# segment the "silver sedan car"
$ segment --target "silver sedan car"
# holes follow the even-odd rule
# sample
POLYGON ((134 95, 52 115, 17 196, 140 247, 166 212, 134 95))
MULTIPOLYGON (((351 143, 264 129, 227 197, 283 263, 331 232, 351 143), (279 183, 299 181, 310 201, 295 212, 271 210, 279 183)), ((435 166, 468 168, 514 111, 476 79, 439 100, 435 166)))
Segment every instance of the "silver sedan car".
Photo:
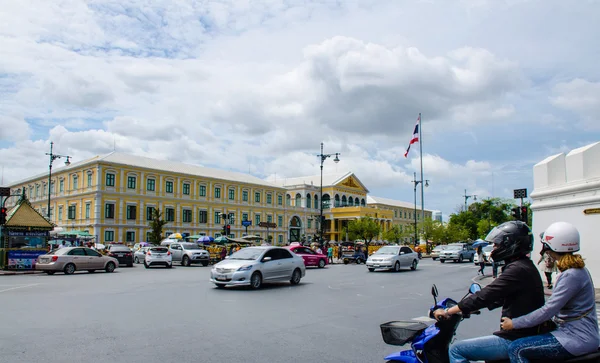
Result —
POLYGON ((214 283, 218 288, 223 288, 227 286, 238 286, 249 285, 252 289, 257 289, 261 287, 263 283, 278 281, 289 281, 293 285, 299 284, 302 277, 305 277, 305 266, 302 257, 292 253, 288 250, 284 248, 272 246, 262 246, 260 247, 251 247, 245 248, 233 254, 224 260, 214 265, 211 271, 211 275, 210 282, 214 283))

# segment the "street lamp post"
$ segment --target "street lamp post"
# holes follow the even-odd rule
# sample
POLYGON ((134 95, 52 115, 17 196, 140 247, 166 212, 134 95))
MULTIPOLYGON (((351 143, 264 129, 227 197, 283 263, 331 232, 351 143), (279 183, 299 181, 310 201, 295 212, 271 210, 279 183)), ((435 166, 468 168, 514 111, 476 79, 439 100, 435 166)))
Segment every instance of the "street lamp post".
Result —
POLYGON ((53 161, 60 158, 64 157, 66 158, 65 165, 68 166, 70 165, 70 157, 71 156, 54 154, 53 151, 53 142, 49 143, 51 144, 50 153, 46 153, 46 155, 49 155, 49 166, 48 189, 48 199, 47 212, 48 220, 50 220, 50 216, 51 194, 51 189, 52 181, 51 183, 52 167, 53 161))
MULTIPOLYGON (((421 183, 423 183, 423 180, 416 180, 416 172, 414 172, 414 180, 412 181, 414 184, 414 235, 415 233, 414 242, 415 246, 417 245, 418 237, 417 216, 417 186, 421 183)), ((429 187, 429 180, 425 180, 425 187, 429 187)))
POLYGON ((323 243, 324 226, 323 219, 323 164, 326 159, 331 156, 335 155, 334 162, 337 163, 340 161, 339 156, 342 154, 337 152, 334 154, 323 154, 323 142, 320 146, 321 148, 321 152, 318 156, 320 157, 320 217, 319 221, 320 233, 320 243, 323 243))
POLYGON ((468 199, 472 197, 475 202, 477 199, 477 195, 466 195, 467 191, 465 188, 465 194, 463 196, 465 199, 465 213, 468 209, 468 207, 467 205, 468 199))

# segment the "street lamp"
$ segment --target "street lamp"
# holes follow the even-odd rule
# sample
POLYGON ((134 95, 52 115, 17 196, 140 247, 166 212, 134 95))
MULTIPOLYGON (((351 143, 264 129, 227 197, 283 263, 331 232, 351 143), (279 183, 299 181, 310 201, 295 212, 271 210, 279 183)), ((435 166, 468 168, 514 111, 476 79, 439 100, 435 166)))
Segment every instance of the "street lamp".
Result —
POLYGON ((472 197, 475 202, 477 200, 477 196, 475 195, 467 195, 466 192, 467 192, 465 188, 465 193, 463 197, 465 198, 465 213, 468 209, 467 208, 467 203, 468 199, 472 197))
POLYGON ((337 163, 340 161, 339 156, 342 154, 337 152, 334 154, 323 154, 323 143, 321 143, 321 152, 318 156, 320 157, 320 215, 319 223, 320 231, 320 243, 323 243, 324 226, 323 219, 323 164, 326 159, 331 156, 335 155, 334 162, 337 163))
POLYGON ((53 142, 49 143, 51 144, 50 153, 46 153, 46 155, 49 155, 49 166, 48 189, 48 199, 47 212, 48 220, 50 220, 50 215, 51 195, 51 185, 52 165, 54 160, 64 157, 66 158, 65 165, 68 166, 70 165, 70 156, 54 154, 53 151, 53 142))
MULTIPOLYGON (((415 239, 414 241, 416 247, 418 239, 417 222, 417 186, 421 183, 423 183, 423 180, 416 180, 416 172, 414 172, 414 180, 412 181, 414 184, 414 226, 415 239)), ((429 180, 425 180, 425 187, 429 187, 429 180)))

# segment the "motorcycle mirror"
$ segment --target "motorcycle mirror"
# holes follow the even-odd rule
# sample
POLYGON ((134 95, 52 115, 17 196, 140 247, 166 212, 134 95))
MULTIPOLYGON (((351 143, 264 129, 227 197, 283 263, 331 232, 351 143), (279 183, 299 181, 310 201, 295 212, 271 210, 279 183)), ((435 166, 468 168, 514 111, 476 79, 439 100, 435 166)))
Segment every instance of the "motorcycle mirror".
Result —
POLYGON ((477 283, 474 283, 470 286, 469 291, 472 294, 478 293, 476 292, 481 291, 481 285, 477 283))
POLYGON ((435 299, 436 298, 438 297, 438 290, 435 284, 433 284, 431 289, 431 293, 435 299))

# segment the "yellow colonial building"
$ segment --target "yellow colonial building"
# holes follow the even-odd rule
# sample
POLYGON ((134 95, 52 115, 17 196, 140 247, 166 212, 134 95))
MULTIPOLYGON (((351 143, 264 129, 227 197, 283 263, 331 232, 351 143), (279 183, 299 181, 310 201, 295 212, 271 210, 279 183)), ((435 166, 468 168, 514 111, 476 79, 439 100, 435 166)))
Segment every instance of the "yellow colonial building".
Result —
MULTIPOLYGON (((160 210, 168 224, 164 227, 165 235, 177 232, 182 234, 220 236, 225 222, 221 216, 227 214, 231 237, 240 237, 247 233, 267 238, 267 234, 279 245, 318 235, 320 176, 273 180, 264 180, 251 175, 115 152, 104 156, 99 156, 53 170, 50 187, 51 199, 49 219, 64 231, 84 231, 94 236, 99 243, 120 242, 133 243, 146 241, 150 232, 149 224, 154 208, 160 210), (274 223, 276 227, 268 230, 258 225, 262 222, 274 223), (251 226, 244 227, 241 221, 251 221, 251 226)), ((326 240, 345 241, 344 228, 350 220, 365 216, 375 218, 385 230, 396 224, 404 226, 412 224, 413 208, 407 203, 368 196, 368 190, 353 173, 323 176, 324 231, 326 240)), ((25 192, 33 207, 44 215, 48 215, 48 173, 34 176, 10 185, 13 194, 25 192)), ((431 211, 426 211, 426 216, 431 218, 431 211)), ((16 203, 16 197, 7 203, 16 203)))

